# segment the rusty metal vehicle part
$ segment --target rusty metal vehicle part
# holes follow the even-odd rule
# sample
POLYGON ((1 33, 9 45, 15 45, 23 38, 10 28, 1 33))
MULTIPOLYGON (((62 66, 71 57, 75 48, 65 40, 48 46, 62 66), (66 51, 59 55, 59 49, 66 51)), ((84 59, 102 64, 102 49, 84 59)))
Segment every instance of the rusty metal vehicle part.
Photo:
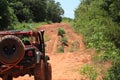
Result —
POLYGON ((0 77, 4 80, 13 80, 14 76, 16 78, 20 76, 25 76, 23 75, 28 74, 30 76, 34 76, 34 80, 52 80, 52 75, 51 66, 49 62, 48 63, 49 58, 45 53, 44 33, 44 32, 42 29, 39 33, 39 31, 33 31, 29 30, 27 31, 0 31, 0 77))
POLYGON ((25 52, 25 47, 22 41, 17 37, 13 35, 7 35, 3 37, 2 38, 0 42, 0 62, 4 64, 13 64, 17 63, 21 60, 23 59, 25 52))
POLYGON ((52 80, 52 69, 50 64, 49 63, 45 64, 43 60, 39 63, 41 64, 37 64, 37 65, 34 69, 34 80, 52 80))

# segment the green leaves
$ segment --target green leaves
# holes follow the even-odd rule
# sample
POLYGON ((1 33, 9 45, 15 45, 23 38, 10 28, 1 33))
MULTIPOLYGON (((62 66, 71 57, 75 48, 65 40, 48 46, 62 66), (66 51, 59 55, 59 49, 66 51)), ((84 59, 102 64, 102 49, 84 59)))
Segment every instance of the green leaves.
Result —
MULTIPOLYGON (((9 26, 13 26, 11 25, 14 24, 14 23, 16 16, 15 17, 14 12, 12 8, 8 6, 7 0, 1 0, 0 3, 0 29, 3 30, 9 27, 9 26)), ((12 28, 13 27, 11 27, 11 28, 12 28)))
POLYGON ((63 37, 66 32, 65 31, 63 28, 58 28, 58 36, 59 36, 63 37))
POLYGON ((47 5, 47 18, 48 22, 49 20, 53 22, 61 22, 62 20, 61 14, 62 16, 64 13, 64 11, 60 5, 60 3, 58 2, 53 1, 55 0, 48 0, 47 5))
POLYGON ((81 68, 80 73, 84 75, 91 80, 96 80, 98 74, 93 66, 87 65, 85 65, 81 68))
POLYGON ((63 15, 63 10, 60 6, 60 3, 57 2, 57 3, 53 0, 43 0, 45 1, 41 0, 26 0, 28 1, 24 0, 20 0, 16 1, 11 2, 13 1, 10 2, 10 3, 13 8, 14 8, 15 12, 16 15, 20 22, 26 21, 27 22, 30 20, 32 20, 36 22, 45 21, 60 22, 61 20, 61 15, 63 15))
POLYGON ((18 21, 22 23, 23 22, 45 22, 43 21, 52 22, 60 22, 62 21, 62 17, 61 17, 64 13, 64 11, 61 6, 59 2, 55 2, 55 0, 1 0, 0 3, 0 29, 3 29, 1 30, 5 29, 10 28, 8 29, 13 29, 13 24, 18 21))
MULTIPOLYGON (((109 48, 107 47, 108 44, 109 44, 109 41, 111 41, 112 40, 114 42, 114 40, 117 46, 119 44, 119 41, 120 41, 119 37, 120 35, 119 32, 120 32, 120 28, 119 27, 117 27, 119 24, 116 24, 116 22, 113 22, 113 19, 115 19, 113 17, 110 16, 111 15, 111 13, 109 13, 110 12, 110 6, 112 6, 113 9, 116 10, 115 12, 119 12, 118 8, 116 9, 116 6, 120 7, 118 5, 115 5, 116 4, 120 3, 120 2, 116 3, 115 1, 111 1, 110 2, 105 0, 91 0, 90 2, 89 0, 84 0, 81 2, 81 5, 76 9, 76 11, 75 11, 75 29, 77 32, 81 32, 86 37, 86 42, 88 44, 89 47, 96 47, 96 48, 102 49, 102 47, 109 48), (107 46, 106 43, 108 43, 107 46), (112 6, 114 4, 114 6, 112 6), (117 36, 115 37, 115 36, 117 36), (113 39, 115 39, 113 40, 113 39), (100 47, 100 46, 102 46, 100 47), (110 15, 109 15, 110 14, 110 15), (106 46, 106 47, 105 46, 106 46)), ((116 14, 114 14, 114 17, 116 15, 117 16, 116 14)), ((113 43, 114 44, 114 43, 113 43)))
POLYGON ((85 37, 85 43, 86 43, 88 48, 95 48, 99 51, 104 51, 104 53, 101 57, 102 60, 104 61, 108 60, 112 61, 113 65, 111 69, 109 70, 108 75, 105 80, 116 80, 120 79, 120 71, 119 73, 120 66, 118 66, 118 62, 120 65, 120 60, 117 59, 120 59, 120 40, 120 4, 119 6, 120 2, 119 0, 83 0, 77 9, 76 8, 75 15, 75 22, 74 26, 75 30, 79 33, 82 33, 85 37))

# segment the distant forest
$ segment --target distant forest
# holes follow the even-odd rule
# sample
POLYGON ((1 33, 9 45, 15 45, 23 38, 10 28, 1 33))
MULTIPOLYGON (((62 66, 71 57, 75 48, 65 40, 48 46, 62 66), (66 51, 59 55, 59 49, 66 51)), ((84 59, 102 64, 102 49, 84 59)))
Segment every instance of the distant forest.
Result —
POLYGON ((100 56, 102 61, 111 61, 112 65, 113 66, 109 69, 108 73, 104 74, 103 79, 104 80, 120 80, 120 0, 81 0, 81 2, 79 6, 75 11, 74 29, 79 33, 84 35, 85 39, 85 44, 86 44, 88 48, 96 48, 98 53, 102 52, 101 51, 105 53, 100 56))
POLYGON ((0 0, 0 28, 1 30, 6 29, 11 27, 17 22, 42 22, 46 21, 57 22, 61 22, 62 18, 61 16, 64 14, 64 10, 61 8, 61 4, 58 2, 53 1, 55 0, 0 0))

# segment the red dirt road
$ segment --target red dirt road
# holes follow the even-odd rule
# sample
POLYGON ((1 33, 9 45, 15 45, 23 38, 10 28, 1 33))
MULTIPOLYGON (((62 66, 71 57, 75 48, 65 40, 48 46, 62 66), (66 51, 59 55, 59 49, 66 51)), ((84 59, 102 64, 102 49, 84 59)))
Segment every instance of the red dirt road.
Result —
POLYGON ((48 55, 49 55, 51 59, 50 62, 52 64, 52 68, 53 74, 52 72, 53 77, 53 80, 82 80, 84 77, 83 76, 79 74, 79 70, 82 65, 91 61, 91 55, 90 55, 91 53, 87 51, 86 50, 83 39, 82 35, 77 35, 68 24, 64 23, 55 23, 57 24, 45 25, 39 28, 40 30, 43 29, 46 31, 45 34, 49 35, 50 39, 50 40, 46 42, 47 44, 46 51, 48 55), (68 40, 68 46, 65 47, 65 52, 63 53, 57 53, 57 46, 59 42, 59 38, 57 34, 58 27, 59 28, 61 27, 62 29, 63 27, 66 32, 66 36, 68 40), (79 49, 78 51, 70 52, 70 47, 72 43, 73 42, 76 41, 79 43, 78 49, 79 49))
MULTIPOLYGON (((95 52, 90 50, 89 51, 87 50, 86 49, 84 44, 83 37, 82 35, 77 35, 68 24, 64 23, 55 23, 57 24, 44 25, 41 27, 37 29, 40 30, 42 29, 45 30, 45 35, 47 35, 48 39, 49 40, 45 43, 47 44, 46 51, 47 55, 51 56, 50 57, 50 61, 49 62, 51 63, 52 67, 52 80, 86 80, 83 76, 79 74, 79 71, 82 65, 86 63, 89 63, 91 60, 91 54, 92 54, 95 52), (57 53, 57 47, 59 42, 59 38, 57 34, 57 29, 61 27, 64 28, 66 32, 66 36, 68 40, 68 46, 65 47, 65 52, 63 53, 57 53), (70 52, 70 47, 72 43, 72 42, 76 41, 77 41, 79 46, 78 45, 78 50, 76 51, 70 52)), ((12 80, 34 80, 33 77, 34 76, 30 77, 27 75, 23 77, 20 77, 12 80)))

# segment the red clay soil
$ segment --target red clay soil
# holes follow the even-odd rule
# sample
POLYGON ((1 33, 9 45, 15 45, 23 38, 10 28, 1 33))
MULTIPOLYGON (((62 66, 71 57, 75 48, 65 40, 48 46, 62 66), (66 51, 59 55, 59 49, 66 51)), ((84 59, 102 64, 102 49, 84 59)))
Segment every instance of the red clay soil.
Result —
POLYGON ((46 31, 45 34, 49 35, 50 39, 50 40, 46 42, 47 44, 46 51, 48 55, 49 55, 51 59, 50 62, 52 66, 52 69, 53 73, 52 71, 53 79, 51 80, 83 80, 84 78, 83 76, 79 74, 80 67, 84 64, 90 62, 91 60, 91 53, 86 51, 85 44, 84 46, 83 36, 81 35, 77 35, 68 24, 64 23, 55 23, 57 24, 45 25, 39 28, 40 30, 43 29, 46 31), (64 29, 66 32, 66 36, 68 40, 68 46, 65 47, 65 52, 63 53, 57 53, 57 47, 59 42, 59 38, 57 34, 58 28, 64 28, 64 29), (72 42, 76 41, 80 44, 78 44, 78 48, 79 50, 71 52, 70 51, 70 47, 72 43, 72 42))
MULTIPOLYGON (((48 41, 46 42, 47 46, 46 47, 46 51, 47 55, 51 56, 50 57, 50 61, 49 62, 51 63, 52 67, 52 80, 88 80, 86 79, 81 75, 80 75, 79 71, 81 67, 82 65, 83 67, 83 64, 89 63, 91 60, 91 54, 92 54, 95 52, 90 50, 89 51, 87 50, 86 49, 84 44, 83 37, 82 35, 77 35, 67 23, 56 23, 54 24, 44 25, 38 28, 38 30, 42 30, 41 29, 45 30, 45 35, 49 36, 48 37, 48 41), (58 27, 59 29, 60 27, 64 28, 66 32, 66 34, 68 41, 68 46, 65 47, 65 52, 63 53, 57 53, 57 47, 59 42, 59 38, 60 38, 57 34, 58 27), (76 41, 77 41, 79 46, 78 47, 79 50, 71 52, 70 51, 70 47, 72 43, 72 42, 76 41)), ((34 76, 30 77, 27 74, 26 76, 17 78, 13 80, 34 80, 33 77, 34 76)))

